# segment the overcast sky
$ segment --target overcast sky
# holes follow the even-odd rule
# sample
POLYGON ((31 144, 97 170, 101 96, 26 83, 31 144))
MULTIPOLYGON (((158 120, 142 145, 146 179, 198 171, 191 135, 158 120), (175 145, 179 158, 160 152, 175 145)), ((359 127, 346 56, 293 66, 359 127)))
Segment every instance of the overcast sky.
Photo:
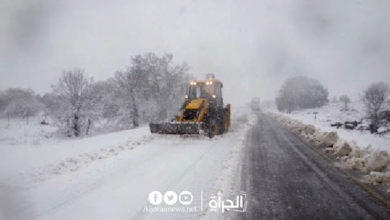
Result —
POLYGON ((390 0, 297 0, 293 1, 257 0, 217 0, 175 0, 154 1, 144 0, 107 1, 85 0, 63 1, 38 0, 1 0, 0 15, 0 90, 12 87, 30 88, 39 93, 48 92, 63 70, 78 67, 84 68, 87 74, 100 81, 112 76, 115 71, 129 65, 131 56, 148 52, 154 52, 160 55, 166 52, 173 53, 175 62, 180 63, 185 61, 192 67, 191 73, 202 79, 206 73, 213 73, 224 82, 224 99, 234 103, 245 101, 246 97, 255 96, 273 98, 284 79, 298 75, 305 75, 319 80, 328 88, 331 96, 345 94, 357 98, 361 90, 371 82, 380 81, 390 82, 390 0))

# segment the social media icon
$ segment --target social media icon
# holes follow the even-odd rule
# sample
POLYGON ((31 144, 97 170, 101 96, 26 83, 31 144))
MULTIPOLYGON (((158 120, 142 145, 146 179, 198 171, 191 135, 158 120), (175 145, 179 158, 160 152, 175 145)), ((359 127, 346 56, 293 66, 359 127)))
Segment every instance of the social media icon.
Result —
POLYGON ((162 192, 156 191, 154 191, 150 193, 148 198, 150 203, 154 205, 158 205, 161 204, 163 197, 161 193, 162 192))
POLYGON ((168 205, 172 205, 176 203, 178 199, 178 197, 176 193, 172 191, 167 191, 164 195, 164 202, 168 205))
POLYGON ((183 205, 187 205, 191 204, 193 200, 193 196, 191 192, 187 191, 184 191, 180 193, 179 196, 179 202, 183 205))

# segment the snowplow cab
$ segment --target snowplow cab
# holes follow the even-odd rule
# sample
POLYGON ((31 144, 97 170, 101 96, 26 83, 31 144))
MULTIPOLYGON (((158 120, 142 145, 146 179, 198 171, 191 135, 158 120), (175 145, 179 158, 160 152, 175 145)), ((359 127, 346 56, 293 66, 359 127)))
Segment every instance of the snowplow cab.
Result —
POLYGON ((213 74, 208 74, 206 80, 196 80, 190 81, 188 86, 187 93, 185 97, 187 102, 188 101, 189 101, 202 98, 207 99, 213 102, 218 106, 223 106, 222 91, 223 84, 218 80, 216 80, 213 74))
POLYGON ((169 134, 199 134, 204 133, 209 137, 226 132, 230 126, 230 105, 223 106, 222 90, 223 84, 218 80, 216 80, 213 74, 207 74, 205 80, 191 80, 188 84, 183 105, 180 109, 180 114, 174 117, 174 119, 170 122, 150 124, 150 129, 152 133, 169 134))

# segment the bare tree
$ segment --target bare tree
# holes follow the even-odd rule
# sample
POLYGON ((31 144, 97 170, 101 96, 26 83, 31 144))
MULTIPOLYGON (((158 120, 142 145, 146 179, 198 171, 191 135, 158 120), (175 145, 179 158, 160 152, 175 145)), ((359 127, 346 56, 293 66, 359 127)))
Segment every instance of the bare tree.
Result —
POLYGON ((342 95, 342 97, 341 95, 339 99, 344 105, 344 110, 348 110, 348 105, 350 102, 350 98, 346 95, 342 95))
POLYGON ((382 82, 378 82, 380 83, 375 83, 369 86, 364 92, 363 97, 363 101, 365 105, 368 117, 372 120, 371 121, 370 129, 372 133, 377 132, 377 131, 379 124, 379 119, 378 114, 379 112, 384 110, 387 106, 386 102, 389 91, 389 86, 382 82))
POLYGON ((83 70, 77 68, 71 71, 64 71, 57 84, 53 88, 54 93, 58 98, 60 102, 61 107, 56 109, 62 111, 57 115, 61 123, 67 127, 68 135, 80 136, 83 128, 85 127, 89 130, 90 123, 89 112, 92 108, 93 102, 93 96, 91 92, 91 86, 93 82, 92 78, 87 78, 84 74, 83 70))

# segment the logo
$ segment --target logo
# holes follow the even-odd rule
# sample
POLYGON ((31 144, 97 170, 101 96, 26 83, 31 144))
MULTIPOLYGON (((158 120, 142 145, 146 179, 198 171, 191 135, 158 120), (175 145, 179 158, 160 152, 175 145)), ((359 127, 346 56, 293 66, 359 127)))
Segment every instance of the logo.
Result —
POLYGON ((246 196, 247 195, 243 192, 239 192, 241 193, 234 198, 236 199, 223 199, 222 196, 222 192, 218 192, 216 196, 214 195, 210 196, 210 199, 208 203, 210 213, 211 212, 215 212, 220 210, 223 214, 226 211, 241 212, 245 212, 247 207, 246 196))
POLYGON ((161 204, 163 196, 162 196, 161 192, 157 191, 154 191, 150 193, 148 198, 150 203, 154 205, 158 205, 161 204))
POLYGON ((177 202, 178 198, 176 193, 172 191, 167 191, 164 195, 164 202, 168 205, 173 205, 177 202))
POLYGON ((183 205, 189 205, 191 204, 193 200, 193 196, 191 192, 187 191, 184 191, 180 193, 179 196, 179 202, 183 205))
POLYGON ((230 195, 229 198, 225 197, 221 192, 217 192, 217 194, 213 194, 204 197, 203 193, 201 190, 199 197, 196 198, 197 203, 190 206, 194 202, 194 197, 192 193, 188 191, 183 191, 179 193, 172 191, 168 191, 163 194, 158 191, 154 191, 149 194, 149 201, 153 206, 144 206, 144 212, 148 212, 152 213, 157 212, 174 212, 191 213, 207 211, 210 212, 246 212, 247 206, 247 196, 245 192, 241 192, 237 195, 230 195))

